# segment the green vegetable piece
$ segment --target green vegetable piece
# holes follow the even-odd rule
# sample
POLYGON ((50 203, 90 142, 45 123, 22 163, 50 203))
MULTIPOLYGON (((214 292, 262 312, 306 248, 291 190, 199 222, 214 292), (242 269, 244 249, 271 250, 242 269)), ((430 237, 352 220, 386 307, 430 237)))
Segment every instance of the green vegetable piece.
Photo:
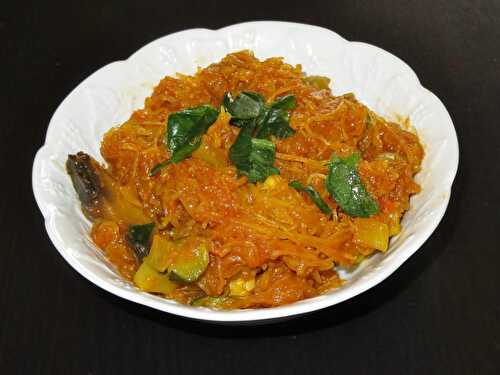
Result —
POLYGON ((224 305, 230 303, 231 299, 231 297, 221 296, 219 297, 206 296, 195 299, 191 303, 191 305, 197 307, 206 307, 215 309, 219 309, 224 308, 224 305))
POLYGON ((264 98, 260 94, 252 92, 241 92, 237 97, 233 99, 230 94, 231 93, 226 93, 223 100, 223 105, 231 115, 233 119, 245 120, 257 118, 264 110, 264 98))
POLYGON ((136 256, 140 263, 148 254, 150 249, 151 235, 153 231, 155 224, 150 222, 149 224, 139 225, 133 225, 129 227, 127 234, 127 239, 129 243, 133 249, 136 256))
POLYGON ((350 216, 369 217, 379 212, 379 208, 377 203, 366 190, 357 171, 357 165, 361 157, 359 153, 355 153, 345 158, 341 158, 335 155, 332 156, 329 163, 329 172, 326 179, 326 188, 331 195, 343 210, 350 216))
POLYGON ((171 280, 169 278, 167 274, 160 273, 150 266, 148 262, 143 262, 135 274, 133 280, 136 285, 142 290, 147 292, 156 293, 168 294, 177 288, 177 284, 171 280))
POLYGON ((279 169, 273 166, 275 159, 275 146, 270 140, 252 138, 248 133, 251 132, 251 128, 243 128, 240 132, 235 142, 231 147, 229 153, 229 157, 232 162, 237 168, 240 175, 246 175, 250 183, 265 181, 268 176, 275 174, 279 174, 279 169))
POLYGON ((195 282, 203 274, 209 263, 209 254, 205 244, 201 244, 194 249, 180 253, 169 267, 170 279, 174 281, 179 281, 189 283, 195 282))
POLYGON ((316 205, 323 213, 328 215, 332 214, 332 210, 328 205, 322 198, 318 192, 310 185, 304 186, 298 181, 294 180, 289 183, 289 186, 299 191, 302 191, 308 194, 311 199, 316 205))
POLYGON ((150 171, 149 175, 152 176, 156 174, 163 168, 171 163, 177 163, 187 158, 200 146, 202 137, 208 129, 216 120, 219 114, 218 110, 209 105, 202 105, 202 106, 186 109, 182 111, 173 113, 169 115, 167 125, 167 130, 164 137, 164 142, 171 153, 171 158, 158 164, 150 171))

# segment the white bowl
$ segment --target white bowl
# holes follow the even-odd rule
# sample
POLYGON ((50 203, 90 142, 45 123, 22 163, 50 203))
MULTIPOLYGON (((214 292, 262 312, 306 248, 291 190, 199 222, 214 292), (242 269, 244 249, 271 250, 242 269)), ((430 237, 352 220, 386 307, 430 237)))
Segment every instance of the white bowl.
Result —
POLYGON ((280 22, 250 22, 231 26, 219 30, 195 29, 180 32, 160 38, 142 48, 125 61, 114 62, 98 70, 74 89, 56 110, 49 124, 45 145, 37 152, 33 167, 33 189, 36 200, 43 214, 48 234, 56 248, 71 266, 91 282, 120 297, 170 313, 194 319, 222 322, 239 322, 262 321, 299 315, 333 305, 353 297, 374 286, 390 275, 424 243, 438 225, 448 204, 452 183, 458 167, 458 143, 452 121, 445 107, 438 98, 422 86, 411 68, 395 56, 375 46, 358 42, 349 42, 330 30, 310 25, 280 22), (261 59, 273 56, 283 56, 289 64, 302 64, 305 73, 331 77, 335 95, 353 91, 358 99, 383 116, 395 120, 408 116, 422 141, 426 152, 421 171, 416 178, 423 190, 411 199, 411 209, 404 215, 401 234, 392 239, 389 251, 377 254, 366 261, 353 272, 341 274, 349 281, 342 287, 320 296, 281 307, 230 311, 218 311, 188 306, 142 292, 121 277, 89 239, 90 222, 81 214, 80 204, 64 167, 67 154, 83 150, 100 160, 99 145, 105 131, 125 121, 134 110, 143 106, 143 101, 162 77, 176 73, 194 73, 198 66, 204 66, 217 61, 230 52, 249 48, 261 59))

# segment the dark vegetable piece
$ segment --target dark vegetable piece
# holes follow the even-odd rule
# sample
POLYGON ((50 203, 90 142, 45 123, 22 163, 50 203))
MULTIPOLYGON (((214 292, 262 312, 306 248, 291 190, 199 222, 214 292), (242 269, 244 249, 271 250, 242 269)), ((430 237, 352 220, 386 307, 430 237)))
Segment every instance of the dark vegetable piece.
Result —
POLYGON ((252 128, 243 128, 240 132, 235 142, 231 147, 229 153, 229 157, 233 164, 237 167, 239 174, 247 176, 249 182, 253 183, 265 181, 268 176, 275 174, 279 174, 279 169, 273 166, 275 159, 275 146, 271 141, 263 139, 252 138, 249 133, 251 133, 252 128))
POLYGON ((69 155, 66 164, 67 173, 70 175, 72 182, 80 200, 84 206, 89 206, 95 204, 101 193, 101 185, 100 180, 92 165, 90 156, 82 152, 79 152, 75 155, 69 155))
POLYGON ((149 224, 139 225, 133 225, 129 227, 127 234, 127 239, 129 243, 132 247, 137 258, 139 262, 142 262, 145 257, 149 254, 151 241, 151 235, 153 231, 155 224, 150 222, 149 224))
POLYGON ((163 168, 171 163, 177 163, 187 158, 200 146, 202 137, 208 129, 216 120, 220 111, 209 105, 203 105, 198 107, 190 108, 170 114, 168 118, 167 129, 164 138, 164 142, 171 153, 171 158, 156 165, 150 172, 150 177, 156 174, 163 168))
POLYGON ((355 153, 345 158, 341 158, 335 155, 332 156, 329 163, 329 172, 326 179, 326 187, 328 191, 345 213, 351 216, 368 217, 378 213, 379 208, 377 203, 366 190, 357 171, 357 165, 361 157, 359 153, 355 153))
POLYGON ((322 212, 328 215, 332 214, 332 210, 322 198, 318 192, 310 185, 304 186, 298 181, 294 180, 289 183, 290 186, 299 191, 302 191, 308 194, 311 199, 322 212))
POLYGON ((96 162, 87 154, 79 151, 76 155, 69 155, 66 164, 66 169, 72 181, 73 186, 81 203, 82 212, 90 221, 102 216, 105 197, 110 192, 105 191, 104 184, 99 175, 97 170, 98 166, 96 162))

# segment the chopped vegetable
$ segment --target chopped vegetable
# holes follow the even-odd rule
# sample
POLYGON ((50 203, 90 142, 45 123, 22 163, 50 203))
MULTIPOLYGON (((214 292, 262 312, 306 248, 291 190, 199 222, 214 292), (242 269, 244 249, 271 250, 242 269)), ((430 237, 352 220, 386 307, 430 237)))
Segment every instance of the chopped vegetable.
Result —
POLYGON ((167 130, 164 137, 164 142, 171 153, 171 158, 156 165, 150 172, 150 176, 155 175, 163 168, 171 163, 177 163, 187 158, 200 146, 202 137, 208 129, 216 120, 219 114, 218 110, 209 105, 202 105, 202 106, 186 109, 182 111, 170 114, 168 118, 167 130))
POLYGON ((308 194, 311 199, 322 212, 328 215, 332 214, 332 210, 322 198, 318 192, 310 185, 306 186, 302 185, 299 181, 294 180, 289 183, 290 186, 299 191, 302 191, 308 194))
POLYGON ((364 246, 369 248, 373 248, 377 249, 381 251, 385 251, 388 249, 389 237, 389 228, 387 224, 381 222, 374 219, 368 218, 356 218, 354 221, 355 225, 354 240, 364 246))
POLYGON ((150 246, 150 238, 155 225, 153 222, 148 224, 140 225, 133 225, 129 227, 127 234, 127 238, 130 245, 131 245, 138 260, 140 263, 148 255, 150 246))
POLYGON ((150 266, 148 262, 143 262, 134 276, 133 280, 136 285, 142 290, 147 292, 156 293, 168 294, 177 288, 177 284, 171 280, 169 278, 167 274, 163 274, 157 271, 152 267, 150 266))
POLYGON ((366 190, 357 171, 357 164, 361 157, 357 152, 345 158, 341 158, 335 155, 333 155, 329 163, 329 172, 326 179, 326 187, 328 191, 340 206, 344 212, 351 216, 368 217, 378 213, 379 208, 377 203, 366 190))
POLYGON ((175 243, 171 241, 164 237, 157 234, 153 238, 151 249, 148 256, 145 259, 153 268, 160 272, 165 272, 171 263, 172 259, 172 253, 175 248, 175 243))
POLYGON ((169 267, 170 278, 175 281, 180 281, 189 283, 197 281, 198 279, 203 273, 207 267, 209 262, 209 254, 206 245, 202 243, 192 249, 185 249, 185 251, 180 252, 173 262, 169 267))
POLYGON ((230 281, 229 286, 230 292, 230 296, 241 297, 249 294, 255 287, 255 276, 252 274, 247 277, 241 276, 230 281))

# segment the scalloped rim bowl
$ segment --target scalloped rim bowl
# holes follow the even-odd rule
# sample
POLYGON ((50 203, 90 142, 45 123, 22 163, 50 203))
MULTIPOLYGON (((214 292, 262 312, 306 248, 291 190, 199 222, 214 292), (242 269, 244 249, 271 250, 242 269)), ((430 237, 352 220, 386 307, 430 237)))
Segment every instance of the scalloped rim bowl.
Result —
POLYGON ((216 30, 194 29, 171 34, 156 40, 142 48, 126 60, 112 63, 100 69, 77 86, 60 105, 50 121, 44 146, 38 151, 33 164, 33 189, 36 200, 44 217, 47 232, 55 247, 68 263, 82 275, 96 285, 120 297, 163 311, 185 317, 216 322, 261 322, 298 315, 334 305, 357 295, 381 282, 393 272, 420 247, 436 228, 445 212, 458 166, 458 143, 452 121, 445 107, 438 98, 422 86, 412 69, 399 59, 386 51, 365 43, 347 41, 332 31, 314 26, 292 23, 263 21, 239 24, 216 30), (354 92, 358 99, 383 116, 396 121, 404 117, 409 117, 424 145, 426 153, 421 172, 415 177, 422 187, 420 193, 411 198, 411 205, 402 222, 402 232, 391 240, 390 249, 385 253, 378 253, 361 264, 355 271, 341 273, 347 281, 343 287, 323 295, 280 307, 229 311, 219 311, 188 306, 142 292, 121 277, 90 240, 88 235, 90 224, 81 213, 79 202, 64 168, 67 154, 83 150, 100 160, 99 145, 105 131, 125 121, 134 109, 142 107, 144 99, 163 76, 177 73, 192 74, 197 68, 218 61, 228 53, 243 49, 252 49, 259 59, 282 55, 289 64, 301 64, 307 74, 324 75, 332 79, 332 90, 337 95, 347 92, 354 92))

